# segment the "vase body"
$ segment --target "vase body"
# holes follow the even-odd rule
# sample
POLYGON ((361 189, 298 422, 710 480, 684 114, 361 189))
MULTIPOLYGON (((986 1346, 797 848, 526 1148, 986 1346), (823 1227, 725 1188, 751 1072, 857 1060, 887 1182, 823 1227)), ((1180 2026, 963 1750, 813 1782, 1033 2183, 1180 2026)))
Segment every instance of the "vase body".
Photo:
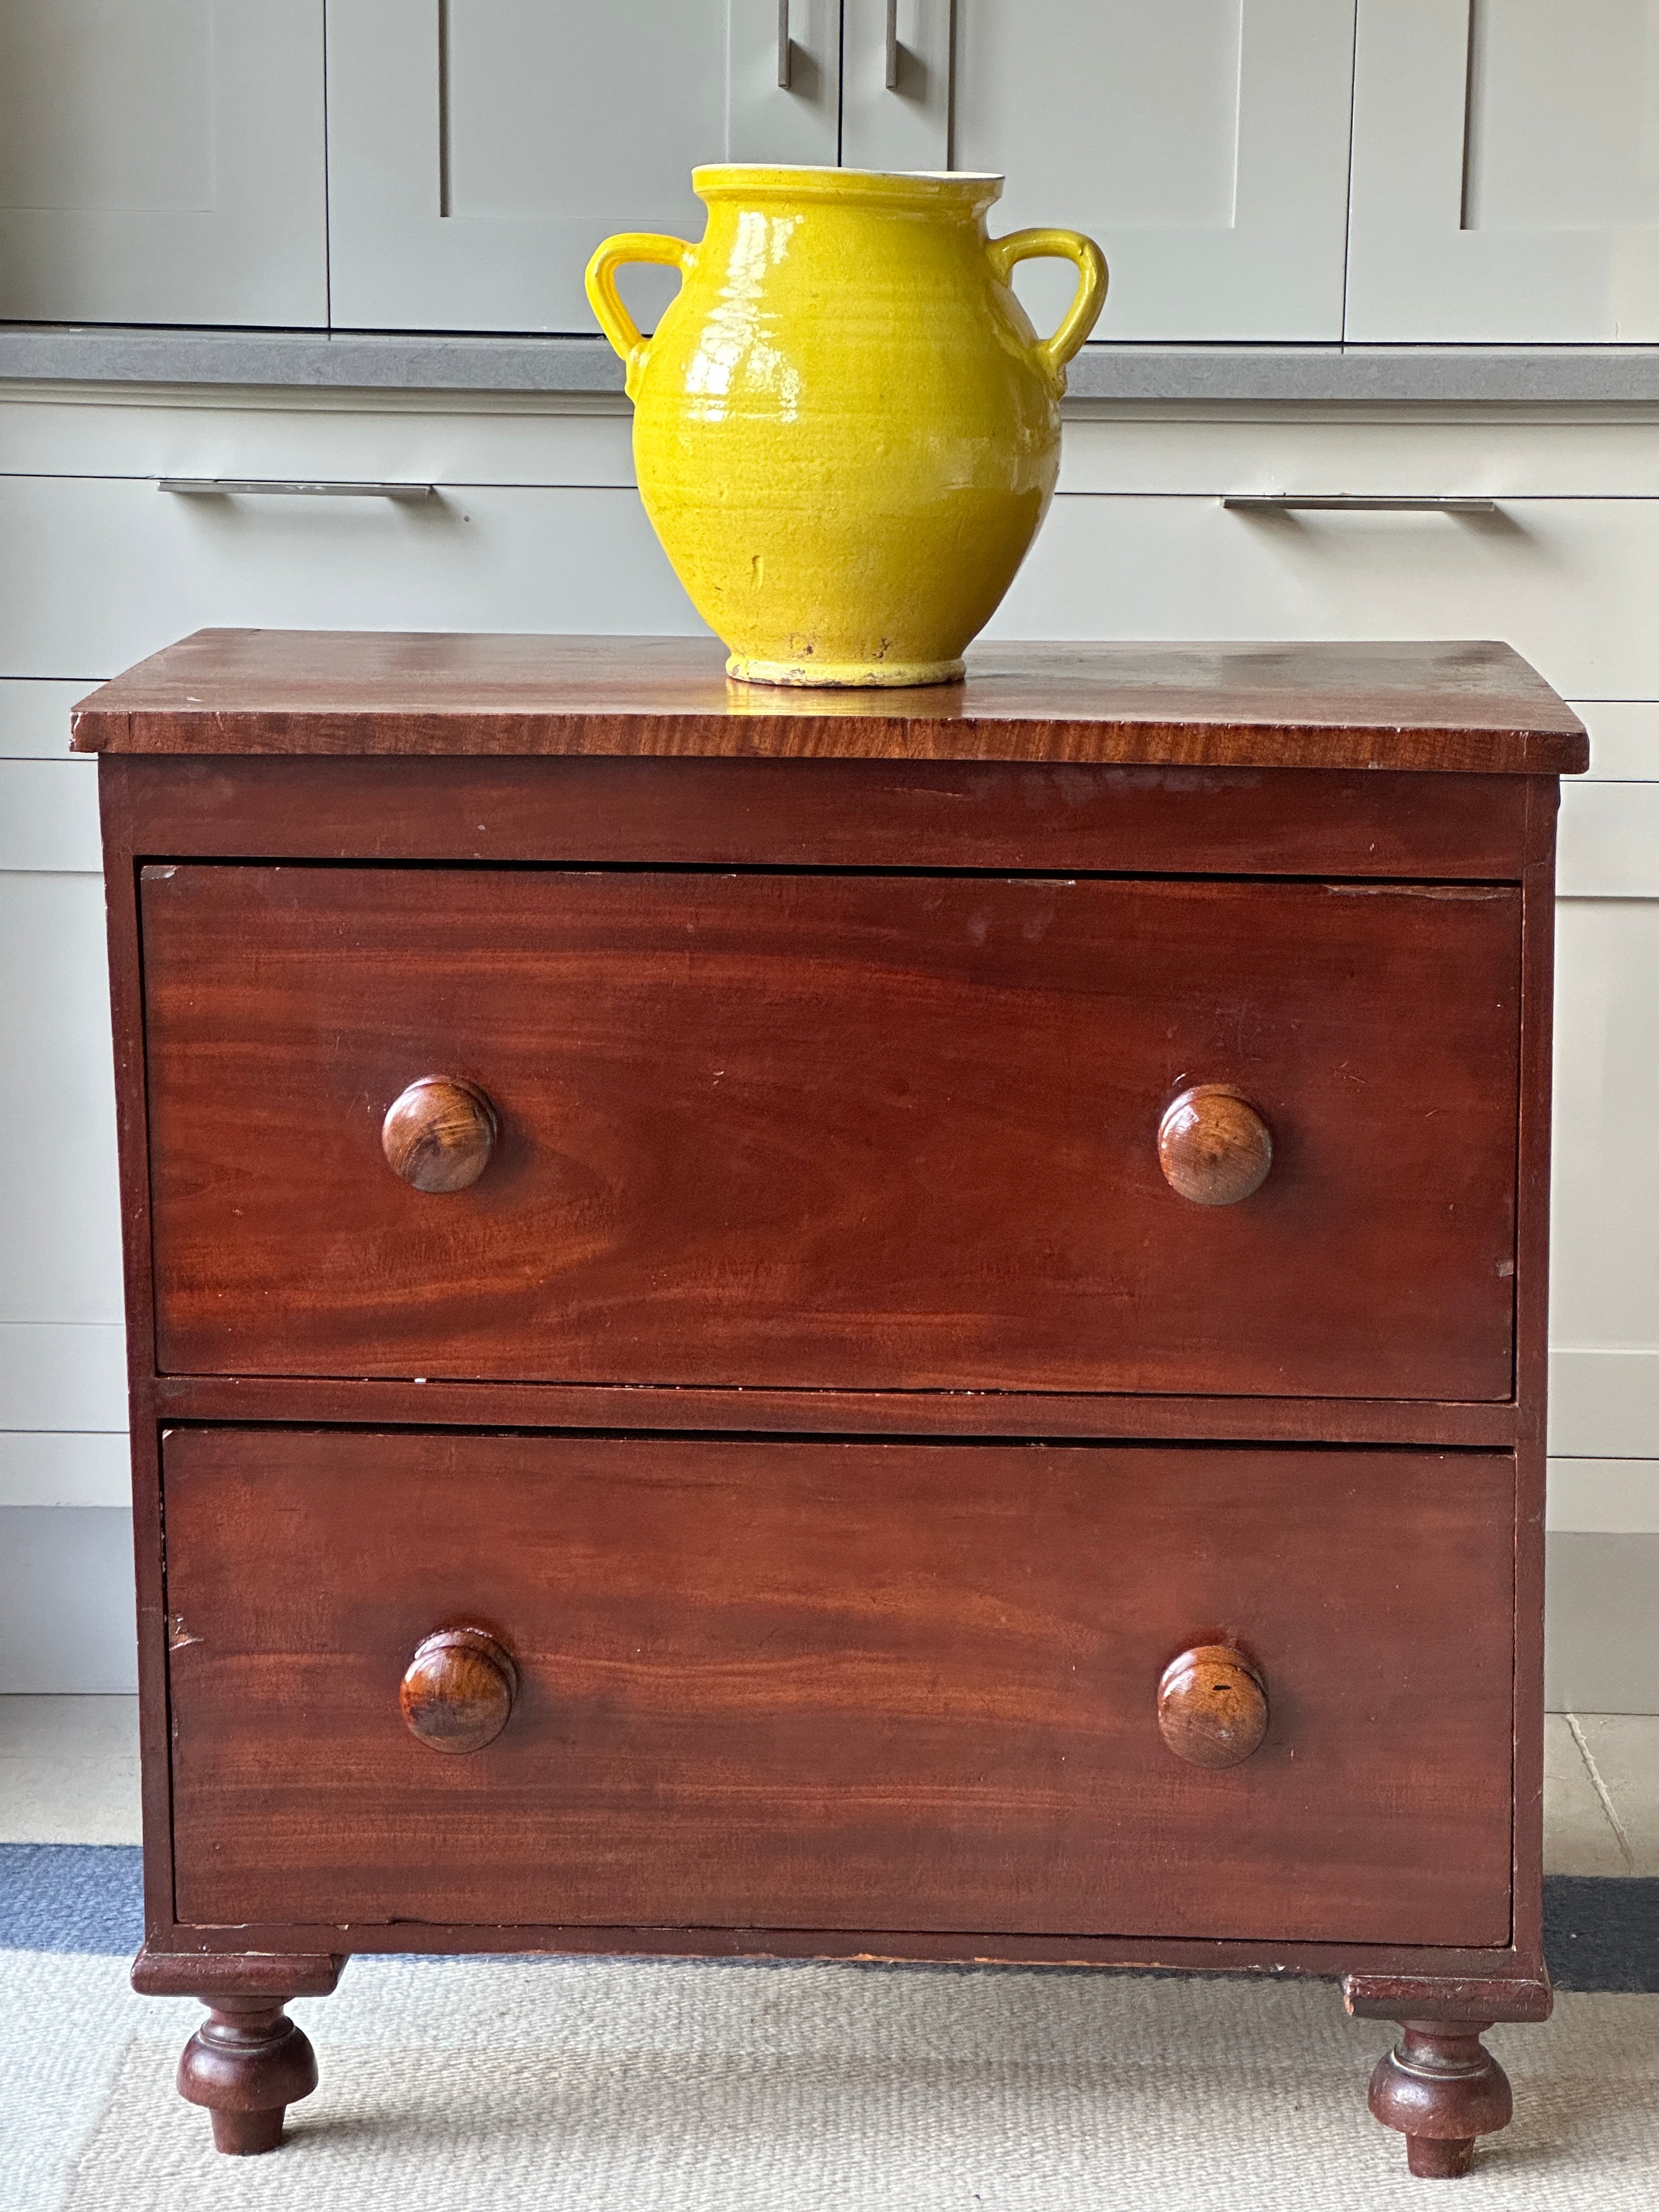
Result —
POLYGON ((1033 233, 993 243, 985 226, 1000 179, 734 167, 698 169, 693 181, 709 213, 702 242, 617 239, 596 254, 589 289, 609 335, 628 358, 638 485, 652 523, 697 611, 729 647, 728 672, 741 680, 805 684, 904 685, 948 680, 962 673, 962 652, 1002 599, 1041 523, 1057 479, 1064 362, 1091 327, 1105 280, 1097 248, 1065 233, 1033 233), (1054 339, 1039 341, 1007 281, 1014 260, 1036 252, 1067 253, 1081 270, 1079 301, 1054 339), (630 258, 678 262, 683 286, 648 341, 611 313, 610 270, 630 258))

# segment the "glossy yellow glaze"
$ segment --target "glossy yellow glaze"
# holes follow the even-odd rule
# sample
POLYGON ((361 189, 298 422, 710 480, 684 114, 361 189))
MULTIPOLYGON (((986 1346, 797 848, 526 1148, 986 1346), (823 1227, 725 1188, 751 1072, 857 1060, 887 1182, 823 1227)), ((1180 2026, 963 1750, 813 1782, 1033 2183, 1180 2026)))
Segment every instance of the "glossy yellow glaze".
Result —
POLYGON ((985 216, 1002 189, 998 177, 731 166, 696 169, 693 185, 709 210, 701 243, 634 234, 607 240, 589 264, 586 289, 603 330, 627 362, 638 483, 647 513, 695 606, 730 650, 729 674, 749 683, 858 685, 926 684, 961 676, 963 650, 1000 603, 1037 531, 1055 485, 1066 364, 1090 334, 1105 296, 1106 267, 1094 243, 1068 231, 1030 231, 990 241, 985 216), (1009 285, 1017 261, 1051 254, 1075 261, 1080 278, 1072 308, 1053 337, 1039 340, 1009 285), (617 294, 615 270, 633 260, 679 267, 683 286, 649 340, 641 337, 617 294))

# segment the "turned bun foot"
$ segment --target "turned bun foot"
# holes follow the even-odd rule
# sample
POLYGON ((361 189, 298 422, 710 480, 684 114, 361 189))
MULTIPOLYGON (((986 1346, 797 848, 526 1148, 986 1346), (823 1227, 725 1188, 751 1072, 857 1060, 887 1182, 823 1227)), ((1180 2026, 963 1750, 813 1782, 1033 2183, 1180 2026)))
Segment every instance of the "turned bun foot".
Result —
POLYGON ((283 2002, 264 1998, 209 1998, 209 2017, 186 2046, 179 2067, 178 2087, 181 2097, 210 2110, 216 2147, 222 2153, 247 2155, 275 2149, 281 2141, 286 2107, 309 2094, 317 2087, 318 2073, 313 2048, 302 2031, 285 2016, 283 2002))
POLYGON ((1479 2040, 1490 2021, 1474 2022, 1403 2022, 1401 2041, 1376 2065, 1370 2087, 1370 2110, 1381 2123, 1406 2134, 1409 2172, 1421 2178, 1457 2178, 1470 2171, 1475 2138, 1505 2127, 1513 2112, 1510 2087, 1503 2069, 1479 2040))
POLYGON ((245 2112, 209 2109, 214 2143, 218 2152, 232 2154, 256 2154, 277 2148, 283 2133, 286 2106, 277 2106, 268 2110, 245 2112))
POLYGON ((1440 2138, 1408 2134, 1407 2142, 1408 2172, 1417 2178, 1460 2178, 1471 2171, 1475 2137, 1440 2138))

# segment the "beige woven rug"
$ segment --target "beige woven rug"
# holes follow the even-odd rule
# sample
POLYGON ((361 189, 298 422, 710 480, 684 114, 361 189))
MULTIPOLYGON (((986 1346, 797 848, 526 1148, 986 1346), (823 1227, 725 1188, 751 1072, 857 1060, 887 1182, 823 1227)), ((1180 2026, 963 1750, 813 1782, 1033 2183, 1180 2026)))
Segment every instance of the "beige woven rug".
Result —
MULTIPOLYGON (((170 2077, 196 2007, 130 2002, 102 2066, 103 2084, 43 2202, 76 2212, 1146 2212, 1382 2211, 1440 2203, 1541 2212, 1653 2212, 1659 2201, 1659 1996, 1565 1995, 1547 2027, 1495 2031, 1491 2039, 1516 2087, 1516 2122, 1484 2147, 1475 2174, 1459 2185, 1411 2182, 1400 2142, 1368 2118, 1364 2083, 1389 2029, 1346 2020, 1334 1986, 1054 1974, 583 1961, 419 1962, 357 1960, 333 1997, 294 2007, 319 2051, 322 2088, 290 2114, 289 2141, 266 2158, 222 2160, 210 2151, 206 2118, 181 2106, 170 2077)), ((58 2063, 76 2064, 69 2021, 58 2063)))

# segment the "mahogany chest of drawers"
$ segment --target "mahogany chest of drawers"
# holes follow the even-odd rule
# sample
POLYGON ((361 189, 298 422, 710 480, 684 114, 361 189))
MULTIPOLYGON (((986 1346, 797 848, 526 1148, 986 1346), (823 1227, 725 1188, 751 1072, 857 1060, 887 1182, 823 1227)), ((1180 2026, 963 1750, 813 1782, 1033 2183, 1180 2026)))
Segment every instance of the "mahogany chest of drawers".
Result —
POLYGON ((136 1983, 208 2002, 179 2073, 226 2150, 269 2149, 316 2067, 284 2002, 328 1990, 352 1951, 545 1949, 1265 1969, 1341 1978, 1350 2007, 1403 2023, 1371 2094, 1421 2173, 1457 2172, 1509 2102, 1481 2029, 1549 2009, 1540 1945, 1541 1585, 1552 896, 1557 775, 1585 765, 1583 729, 1525 664, 1496 645, 982 648, 964 684, 906 694, 793 693, 727 685, 710 642, 202 632, 106 686, 76 711, 76 744, 100 753, 125 1216, 145 1761, 147 1936, 136 1983))

